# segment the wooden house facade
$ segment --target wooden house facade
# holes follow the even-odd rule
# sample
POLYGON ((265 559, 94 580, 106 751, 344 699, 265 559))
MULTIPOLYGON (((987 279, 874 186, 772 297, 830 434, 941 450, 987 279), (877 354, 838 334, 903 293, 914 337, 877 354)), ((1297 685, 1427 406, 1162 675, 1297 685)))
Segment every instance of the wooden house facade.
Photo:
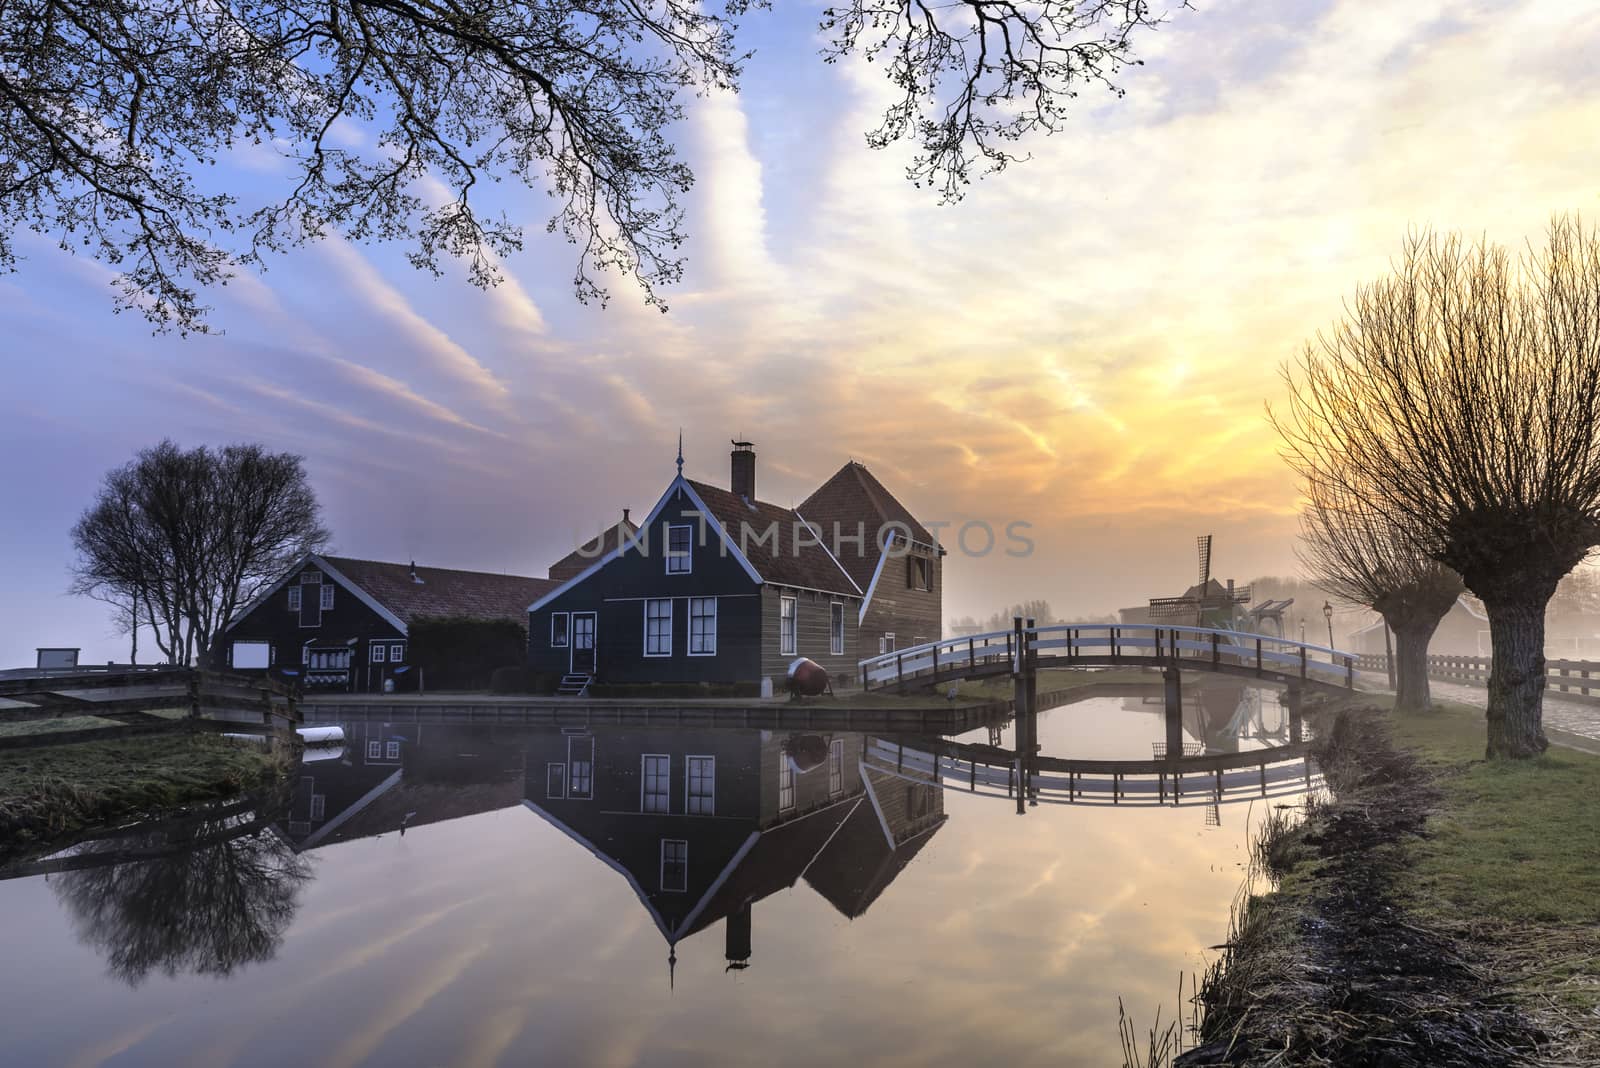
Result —
POLYGON ((862 592, 800 512, 758 500, 754 492, 754 453, 745 442, 734 449, 730 489, 684 478, 681 471, 631 537, 528 606, 529 668, 547 678, 568 677, 610 685, 718 685, 752 693, 782 688, 790 663, 803 656, 819 663, 840 683, 854 681, 862 649, 858 638, 862 592))
POLYGON ((551 580, 309 554, 235 616, 222 634, 212 654, 219 666, 239 672, 263 671, 300 679, 308 691, 382 692, 389 683, 411 684, 410 626, 421 618, 526 621, 526 603, 558 585, 551 580))
POLYGON ((946 553, 926 527, 862 464, 850 460, 798 508, 823 533, 837 559, 863 592, 858 621, 863 658, 942 638, 942 564, 946 553))

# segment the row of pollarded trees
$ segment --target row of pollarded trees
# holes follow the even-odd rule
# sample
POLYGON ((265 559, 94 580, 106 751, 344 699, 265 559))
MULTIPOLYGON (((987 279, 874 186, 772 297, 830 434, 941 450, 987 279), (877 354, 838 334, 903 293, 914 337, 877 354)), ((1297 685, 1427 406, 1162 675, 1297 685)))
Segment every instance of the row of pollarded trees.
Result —
POLYGON ((1287 372, 1290 400, 1274 419, 1287 445, 1285 456, 1304 480, 1309 505, 1303 522, 1307 559, 1331 590, 1382 613, 1398 638, 1399 704, 1426 707, 1426 645, 1462 585, 1485 603, 1493 648, 1487 714, 1489 756, 1527 757, 1548 747, 1542 725, 1545 608, 1560 581, 1600 542, 1600 234, 1572 217, 1557 217, 1550 225, 1547 243, 1515 257, 1496 244, 1428 233, 1412 235, 1392 276, 1358 289, 1340 323, 1317 339, 1287 372))

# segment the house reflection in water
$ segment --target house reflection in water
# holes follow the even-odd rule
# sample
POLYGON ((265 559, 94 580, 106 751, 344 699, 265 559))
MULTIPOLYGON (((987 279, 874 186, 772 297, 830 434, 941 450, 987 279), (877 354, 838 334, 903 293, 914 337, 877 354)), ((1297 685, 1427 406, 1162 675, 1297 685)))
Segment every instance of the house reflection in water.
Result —
POLYGON ((752 907, 756 902, 803 880, 848 918, 862 915, 945 821, 941 788, 899 779, 861 766, 866 737, 858 733, 801 733, 762 730, 569 729, 529 740, 524 804, 625 878, 669 945, 669 969, 679 942, 722 921, 728 970, 748 967, 753 952, 752 907))

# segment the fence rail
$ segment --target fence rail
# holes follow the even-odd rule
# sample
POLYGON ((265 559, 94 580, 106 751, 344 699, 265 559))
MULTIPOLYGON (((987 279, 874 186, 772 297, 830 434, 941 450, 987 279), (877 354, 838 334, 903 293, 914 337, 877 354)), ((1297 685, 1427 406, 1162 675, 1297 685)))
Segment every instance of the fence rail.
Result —
POLYGON ((0 679, 0 751, 185 731, 204 731, 262 737, 270 742, 285 735, 300 723, 297 690, 282 682, 226 672, 164 667, 121 670, 93 669, 73 674, 55 672, 0 679), (79 725, 64 725, 75 720, 87 721, 79 725))
MULTIPOLYGON (((1022 644, 1035 651, 1040 667, 1081 666, 1170 666, 1283 679, 1295 678, 1326 686, 1353 688, 1356 655, 1332 648, 1279 637, 1215 628, 1137 624, 1062 624, 1022 628, 1022 644)), ((1018 634, 1014 630, 951 638, 884 654, 859 662, 860 680, 864 690, 934 685, 940 682, 1018 671, 1018 634)))
MULTIPOLYGON (((1552 659, 1546 661, 1546 690, 1582 700, 1600 702, 1600 661, 1552 659)), ((1427 656, 1429 678, 1486 687, 1492 664, 1491 658, 1442 654, 1435 654, 1427 656)), ((1356 665, 1360 670, 1381 673, 1388 671, 1384 654, 1362 654, 1356 658, 1356 665)))

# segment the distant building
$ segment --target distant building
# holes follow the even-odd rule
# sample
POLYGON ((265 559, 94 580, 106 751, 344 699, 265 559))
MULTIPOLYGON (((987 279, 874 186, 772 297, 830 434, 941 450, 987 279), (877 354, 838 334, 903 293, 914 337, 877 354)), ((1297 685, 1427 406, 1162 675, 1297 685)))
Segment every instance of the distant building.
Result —
POLYGON ((386 681, 410 671, 410 624, 420 618, 460 618, 525 622, 527 603, 558 585, 552 580, 309 554, 235 616, 225 629, 216 649, 220 666, 239 671, 272 670, 296 673, 309 691, 382 692, 386 681))
MULTIPOLYGON (((1489 656, 1490 643, 1487 617, 1464 598, 1458 598, 1440 622, 1429 644, 1429 654, 1467 656, 1489 656)), ((1375 622, 1352 632, 1349 637, 1349 651, 1365 655, 1382 655, 1386 652, 1384 624, 1381 618, 1375 622)))

